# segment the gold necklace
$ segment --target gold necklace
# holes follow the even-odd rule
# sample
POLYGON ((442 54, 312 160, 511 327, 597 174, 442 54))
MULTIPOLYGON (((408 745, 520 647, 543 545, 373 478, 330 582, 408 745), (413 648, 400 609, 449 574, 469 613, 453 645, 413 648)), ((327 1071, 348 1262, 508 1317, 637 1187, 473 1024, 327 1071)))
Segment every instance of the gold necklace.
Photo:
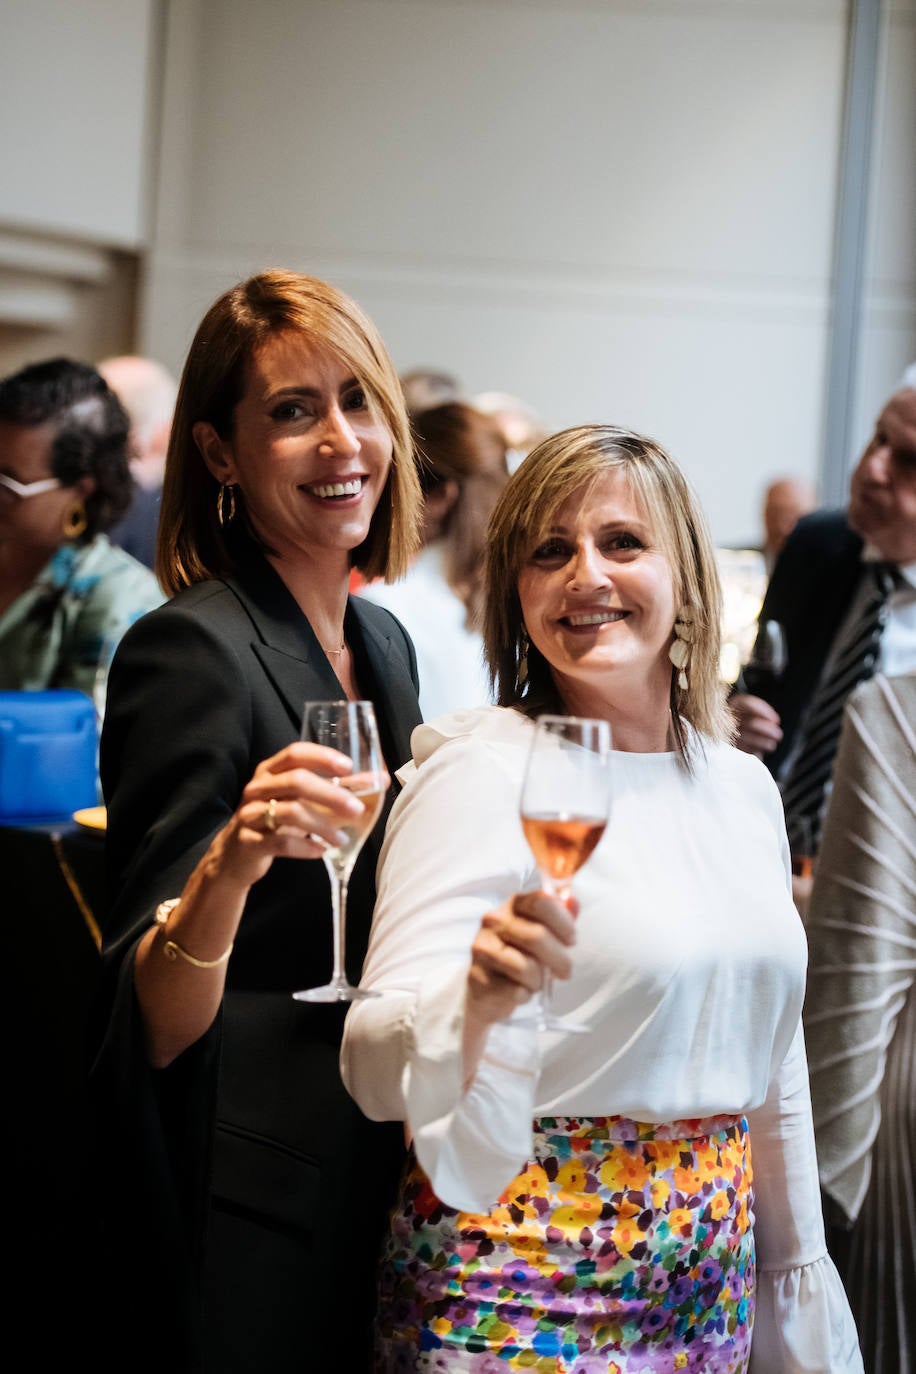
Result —
POLYGON ((321 644, 321 646, 325 653, 330 656, 339 656, 345 652, 347 648, 345 640, 341 645, 339 649, 331 649, 321 644))

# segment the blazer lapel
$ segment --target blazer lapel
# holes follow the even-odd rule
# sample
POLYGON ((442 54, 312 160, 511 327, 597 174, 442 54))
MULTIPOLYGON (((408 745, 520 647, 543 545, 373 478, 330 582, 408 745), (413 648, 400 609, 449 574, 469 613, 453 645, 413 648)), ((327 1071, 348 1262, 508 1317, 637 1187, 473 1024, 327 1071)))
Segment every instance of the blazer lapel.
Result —
POLYGON ((292 655, 284 650, 269 644, 254 643, 253 648, 267 675, 284 704, 297 733, 301 730, 304 703, 309 700, 329 700, 342 699, 343 691, 326 658, 320 650, 317 655, 292 655))
MULTIPOLYGON (((239 577, 225 579, 247 614, 253 626, 252 648, 283 704, 297 736, 301 728, 303 703, 307 700, 335 700, 343 697, 343 690, 311 626, 280 577, 260 554, 251 553, 245 558, 239 577)), ((387 722, 399 765, 410 759, 410 735, 421 719, 411 665, 401 636, 389 629, 392 623, 387 613, 356 596, 349 597, 347 619, 354 618, 375 678, 377 711, 387 722)))
POLYGON ((253 629, 252 648, 283 704, 297 736, 301 728, 303 704, 308 699, 331 700, 342 696, 342 689, 309 623, 283 582, 265 560, 250 558, 246 563, 241 579, 231 577, 225 580, 251 620, 253 629))

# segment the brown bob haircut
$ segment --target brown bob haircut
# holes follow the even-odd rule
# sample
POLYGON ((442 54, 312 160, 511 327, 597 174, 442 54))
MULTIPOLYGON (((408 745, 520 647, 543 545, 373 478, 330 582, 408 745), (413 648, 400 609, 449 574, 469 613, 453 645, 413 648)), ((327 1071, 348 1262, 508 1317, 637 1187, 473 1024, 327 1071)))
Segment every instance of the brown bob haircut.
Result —
POLYGON ((200 581, 231 574, 234 565, 216 514, 220 485, 207 468, 193 438, 193 425, 207 420, 224 440, 232 437, 235 407, 243 395, 249 360, 269 338, 282 332, 299 332, 313 348, 329 350, 345 364, 364 389, 371 408, 392 436, 393 462, 365 541, 351 554, 351 563, 369 580, 379 577, 391 582, 403 574, 418 544, 421 496, 407 414, 399 379, 377 330, 355 302, 338 289, 318 279, 286 270, 262 272, 224 292, 208 310, 193 339, 180 381, 167 458, 161 502, 156 569, 161 584, 169 594, 200 581))
POLYGON ((564 710, 548 662, 527 640, 518 593, 518 575, 531 552, 545 536, 559 508, 574 495, 586 501, 595 484, 612 472, 622 473, 673 570, 675 603, 695 608, 697 635, 690 647, 687 691, 678 686, 676 669, 671 666, 671 713, 676 744, 687 763, 687 720, 701 733, 716 740, 730 740, 735 733, 719 671, 722 594, 715 554, 702 509, 679 467, 659 445, 644 436, 610 425, 591 425, 564 430, 536 446, 510 477, 493 512, 488 531, 484 636, 486 656, 498 703, 531 715, 564 710), (523 652, 527 651, 527 678, 518 681, 523 652))

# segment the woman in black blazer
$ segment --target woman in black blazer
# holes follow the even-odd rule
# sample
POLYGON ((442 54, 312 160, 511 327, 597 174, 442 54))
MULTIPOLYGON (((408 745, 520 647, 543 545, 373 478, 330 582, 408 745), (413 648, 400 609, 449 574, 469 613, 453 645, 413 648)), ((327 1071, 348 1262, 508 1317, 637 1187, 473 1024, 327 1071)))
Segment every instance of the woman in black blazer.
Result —
MULTIPOLYGON (((408 758, 410 732, 419 719, 415 657, 409 638, 391 614, 347 594, 352 566, 367 578, 400 576, 414 550, 420 501, 409 429, 396 373, 373 326, 348 297, 316 279, 274 270, 220 296, 198 329, 181 379, 163 491, 157 571, 172 599, 128 632, 112 669, 100 760, 108 814, 107 859, 111 898, 92 1085, 111 1362, 130 1369, 297 1372, 307 1368, 367 1368, 377 1246, 402 1154, 400 1127, 367 1122, 340 1084, 338 1052, 346 1006, 297 1003, 291 991, 326 981, 331 969, 330 893, 320 843, 354 804, 331 779, 343 770, 339 755, 298 740, 305 699, 373 699, 389 773, 408 758)), ((387 807, 358 860, 351 882, 346 957, 350 978, 359 979, 374 900, 374 870, 387 807)))

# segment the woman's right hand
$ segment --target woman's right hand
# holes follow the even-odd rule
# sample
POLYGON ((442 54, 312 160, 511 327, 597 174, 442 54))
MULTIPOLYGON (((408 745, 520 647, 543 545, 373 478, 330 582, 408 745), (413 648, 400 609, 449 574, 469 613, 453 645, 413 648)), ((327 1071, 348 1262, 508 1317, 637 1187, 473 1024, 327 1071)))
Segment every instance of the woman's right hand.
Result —
POLYGON ((314 859, 337 840, 337 825, 362 811, 363 804, 337 781, 352 772, 350 758, 324 746, 298 740, 258 765, 228 823, 217 833, 191 874, 164 926, 156 924, 146 933, 138 950, 133 978, 144 1022, 148 1058, 154 1067, 165 1068, 210 1027, 220 1007, 227 968, 226 956, 234 943, 250 887, 265 874, 277 856, 314 859), (166 938, 205 964, 191 962, 186 958, 167 959, 162 952, 166 938))
POLYGON ((512 1011, 543 987, 545 971, 555 977, 568 978, 572 970, 571 947, 575 942, 575 898, 568 907, 559 899, 542 891, 516 894, 498 908, 485 914, 473 943, 467 982, 466 1016, 479 1025, 490 1025, 511 1015, 512 1011))
POLYGON ((265 874, 277 856, 307 859, 320 857, 327 846, 338 843, 338 825, 362 812, 363 803, 338 781, 353 771, 349 757, 323 745, 296 741, 260 764, 244 790, 233 817, 214 839, 208 852, 213 871, 248 888, 265 874))
POLYGON ((542 891, 517 894, 484 916, 471 948, 471 962, 467 978, 462 1054, 463 1078, 466 1087, 472 1082, 492 1024, 507 1019, 515 1009, 543 987, 546 973, 567 979, 573 970, 570 949, 575 941, 575 917, 579 908, 572 897, 568 905, 542 891))

